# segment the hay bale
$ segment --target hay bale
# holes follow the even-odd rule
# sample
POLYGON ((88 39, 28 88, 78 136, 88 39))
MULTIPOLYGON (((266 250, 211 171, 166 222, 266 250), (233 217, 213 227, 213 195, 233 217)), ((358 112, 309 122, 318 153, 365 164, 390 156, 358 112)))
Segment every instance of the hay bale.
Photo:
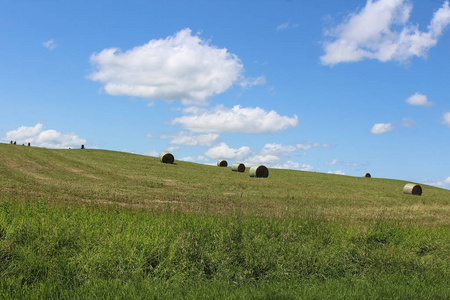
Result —
POLYGON ((231 169, 233 170, 231 171, 240 172, 245 172, 245 165, 242 163, 236 162, 234 164, 233 162, 231 169))
POLYGON ((160 158, 161 162, 169 164, 173 164, 174 162, 174 156, 170 153, 166 151, 165 151, 160 154, 160 158))
POLYGON ((422 193, 422 189, 420 185, 412 183, 408 183, 404 186, 403 191, 403 193, 406 194, 419 195, 419 197, 422 193))
POLYGON ((363 176, 363 177, 370 178, 371 178, 371 174, 369 173, 365 173, 363 176))
POLYGON ((267 178, 269 174, 268 168, 263 165, 255 165, 250 168, 249 173, 250 177, 267 178))
POLYGON ((217 161, 217 166, 222 167, 227 167, 228 165, 227 161, 222 159, 217 161))

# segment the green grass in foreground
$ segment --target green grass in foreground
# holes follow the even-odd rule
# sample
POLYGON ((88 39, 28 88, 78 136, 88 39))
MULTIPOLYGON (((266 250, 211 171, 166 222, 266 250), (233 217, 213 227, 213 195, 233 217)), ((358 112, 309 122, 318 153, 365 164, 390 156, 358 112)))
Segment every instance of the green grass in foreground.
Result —
POLYGON ((50 150, 0 144, 0 298, 89 298, 284 299, 450 299, 450 262, 449 191, 425 186, 423 196, 402 195, 403 181, 362 178, 272 169, 268 179, 250 179, 247 174, 235 174, 228 169, 180 162, 175 165, 163 165, 154 158, 100 150, 50 150))

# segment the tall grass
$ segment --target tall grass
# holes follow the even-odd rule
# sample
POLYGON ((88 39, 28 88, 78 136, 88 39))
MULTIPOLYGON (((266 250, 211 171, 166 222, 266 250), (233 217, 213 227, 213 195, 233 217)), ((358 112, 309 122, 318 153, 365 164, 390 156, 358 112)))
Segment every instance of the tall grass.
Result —
POLYGON ((79 206, 50 205, 43 201, 32 203, 19 203, 6 200, 0 204, 0 249, 1 267, 0 291, 3 297, 18 297, 34 295, 87 296, 106 294, 115 297, 118 291, 133 297, 155 296, 168 298, 172 296, 194 298, 215 295, 239 297, 258 294, 262 297, 272 294, 289 297, 314 295, 329 298, 357 298, 363 295, 405 298, 449 297, 449 227, 429 228, 419 226, 396 226, 380 216, 377 222, 363 228, 328 223, 319 216, 312 216, 308 219, 245 217, 239 215, 222 217, 190 215, 175 212, 151 213, 141 210, 90 208, 79 206))
POLYGON ((221 168, 182 162, 172 165, 161 164, 156 158, 99 150, 52 150, 0 144, 0 299, 43 298, 90 299, 95 298, 141 299, 301 299, 450 299, 450 221, 450 191, 426 186, 422 197, 402 194, 403 181, 361 178, 284 170, 271 170, 268 179, 256 179, 221 168))

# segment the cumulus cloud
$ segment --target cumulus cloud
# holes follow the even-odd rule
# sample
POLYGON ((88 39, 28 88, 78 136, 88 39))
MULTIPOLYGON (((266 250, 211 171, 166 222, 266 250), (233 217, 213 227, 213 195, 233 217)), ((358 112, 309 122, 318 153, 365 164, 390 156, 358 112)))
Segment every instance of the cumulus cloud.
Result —
POLYGON ((263 164, 269 167, 273 168, 290 169, 306 171, 311 171, 315 169, 310 165, 298 163, 286 158, 290 156, 296 151, 300 150, 298 147, 290 145, 272 144, 267 144, 261 149, 257 151, 253 151, 248 147, 244 146, 240 148, 230 148, 226 143, 220 143, 220 144, 209 149, 205 154, 205 156, 215 159, 228 159, 242 162, 249 165, 263 164))
POLYGON ((15 130, 10 131, 6 133, 6 137, 2 140, 10 140, 17 141, 17 143, 22 144, 30 143, 34 146, 50 148, 77 148, 86 143, 86 140, 82 139, 73 133, 66 133, 68 134, 61 133, 55 130, 47 130, 43 131, 43 125, 39 123, 32 127, 22 126, 15 130))
POLYGON ((168 143, 172 144, 176 144, 192 146, 211 146, 213 143, 219 136, 218 134, 212 134, 214 133, 196 135, 182 131, 175 135, 169 136, 164 136, 161 138, 167 138, 167 137, 171 138, 170 142, 168 143))
POLYGON ((437 44, 438 39, 444 29, 450 22, 450 10, 448 1, 444 2, 442 7, 435 12, 426 32, 419 31, 418 26, 408 23, 412 7, 408 0, 382 0, 376 1, 368 0, 365 7, 361 10, 348 16, 346 21, 326 33, 332 38, 324 44, 325 55, 320 57, 322 64, 331 66, 343 62, 354 62, 366 59, 376 59, 382 62, 393 61, 406 62, 413 56, 424 57, 429 49, 437 44))
POLYGON ((411 105, 420 106, 431 106, 432 104, 432 102, 428 101, 427 96, 419 93, 415 93, 415 94, 406 99, 406 103, 411 105))
MULTIPOLYGON (((245 80, 242 75, 243 65, 237 56, 228 52, 226 48, 219 48, 210 44, 196 35, 192 35, 191 30, 187 28, 180 31, 175 34, 164 39, 155 39, 142 46, 138 46, 124 52, 116 48, 105 49, 99 53, 91 54, 90 63, 98 69, 90 75, 89 79, 104 83, 105 92, 112 95, 124 95, 148 98, 160 98, 168 101, 181 100, 184 105, 207 105, 206 97, 222 93, 240 80, 245 80)), ((262 83, 262 79, 258 79, 254 84, 262 83)))
POLYGON ((273 110, 268 112, 263 109, 258 107, 254 108, 243 108, 239 104, 230 109, 221 105, 210 110, 195 108, 187 108, 184 112, 190 115, 180 117, 173 120, 171 124, 179 124, 184 128, 193 132, 214 133, 221 133, 226 132, 255 134, 272 133, 280 131, 288 128, 297 126, 298 122, 298 118, 295 114, 292 118, 285 116, 281 116, 273 110))
POLYGON ((444 112, 443 119, 443 124, 448 125, 450 128, 450 112, 446 112, 445 114, 444 112))
POLYGON ((49 40, 42 43, 42 45, 46 48, 50 50, 54 50, 57 46, 56 42, 52 39, 49 40))
POLYGON ((374 125, 370 131, 373 134, 381 134, 392 130, 393 128, 392 124, 390 123, 376 123, 378 124, 374 124, 374 125))
POLYGON ((235 160, 242 160, 248 156, 251 152, 250 148, 246 146, 244 146, 238 149, 231 148, 226 144, 222 142, 218 145, 211 148, 205 153, 205 155, 211 158, 219 159, 219 158, 235 160))

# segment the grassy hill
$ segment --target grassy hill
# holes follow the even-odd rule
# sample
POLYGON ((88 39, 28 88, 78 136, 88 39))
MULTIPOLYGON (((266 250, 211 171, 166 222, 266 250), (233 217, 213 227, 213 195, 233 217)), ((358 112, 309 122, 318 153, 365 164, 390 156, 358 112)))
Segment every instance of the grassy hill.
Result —
POLYGON ((424 185, 422 196, 404 195, 402 190, 406 181, 344 176, 319 173, 271 169, 268 178, 250 178, 248 173, 235 173, 230 169, 179 161, 172 165, 161 163, 158 158, 101 150, 80 149, 58 150, 0 144, 0 297, 7 298, 58 296, 64 298, 116 297, 121 298, 250 298, 343 298, 449 298, 450 240, 450 191, 424 185))

